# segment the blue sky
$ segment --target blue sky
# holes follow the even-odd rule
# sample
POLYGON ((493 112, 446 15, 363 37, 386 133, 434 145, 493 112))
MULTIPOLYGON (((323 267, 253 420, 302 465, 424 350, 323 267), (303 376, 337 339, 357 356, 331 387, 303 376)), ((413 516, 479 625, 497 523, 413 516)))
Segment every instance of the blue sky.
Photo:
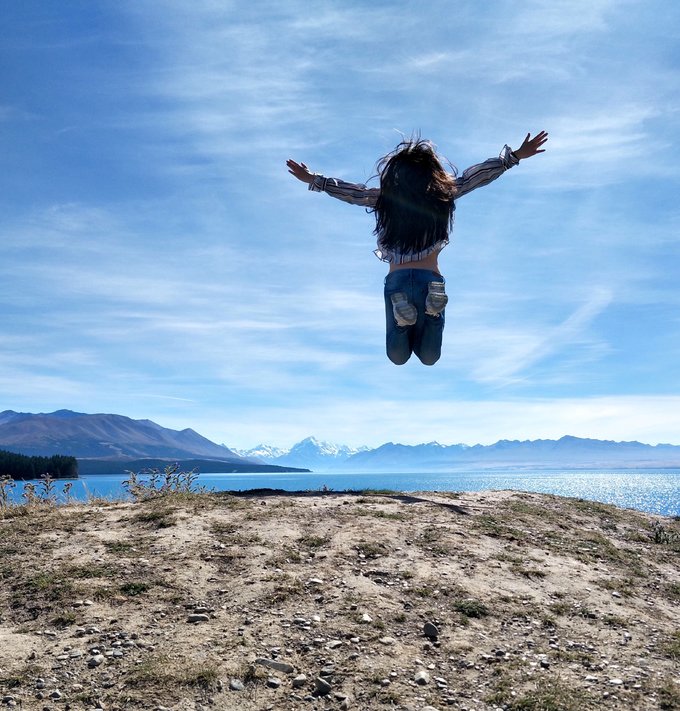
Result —
POLYGON ((680 172, 677 155, 680 97, 680 5, 659 0, 335 1, 163 0, 26 0, 4 4, 0 64, 0 409, 45 412, 60 408, 123 414, 179 429, 189 427, 227 446, 290 445, 308 435, 345 444, 494 442, 499 439, 575 436, 680 443, 680 172), (384 355, 383 281, 386 267, 373 256, 372 215, 310 191, 286 173, 289 156, 324 174, 364 183, 373 176, 376 160, 416 129, 461 171, 542 129, 550 132, 547 151, 458 202, 453 239, 440 258, 449 297, 442 360, 431 369, 414 360, 397 368, 384 355))

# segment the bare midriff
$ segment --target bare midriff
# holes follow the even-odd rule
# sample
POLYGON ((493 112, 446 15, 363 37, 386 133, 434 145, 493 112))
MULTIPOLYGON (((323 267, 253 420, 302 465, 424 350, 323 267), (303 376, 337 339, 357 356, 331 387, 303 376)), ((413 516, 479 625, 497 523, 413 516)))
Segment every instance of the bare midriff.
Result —
POLYGON ((438 256, 439 252, 437 251, 420 260, 396 264, 390 264, 389 272, 391 272, 402 269, 420 269, 429 270, 434 272, 440 274, 438 266, 438 256))

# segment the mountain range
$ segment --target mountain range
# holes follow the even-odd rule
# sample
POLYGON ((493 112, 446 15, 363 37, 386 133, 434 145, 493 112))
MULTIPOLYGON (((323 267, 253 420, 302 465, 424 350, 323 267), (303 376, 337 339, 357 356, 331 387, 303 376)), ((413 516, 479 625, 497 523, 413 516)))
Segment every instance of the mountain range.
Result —
POLYGON ((557 440, 501 440, 491 445, 469 445, 463 444, 443 445, 437 442, 414 445, 407 445, 389 442, 373 449, 367 447, 353 448, 321 442, 310 436, 288 450, 263 445, 247 450, 233 450, 242 456, 265 463, 321 469, 340 469, 346 471, 388 471, 392 472, 454 470, 463 468, 546 467, 578 468, 589 467, 605 469, 612 468, 680 467, 680 446, 667 444, 651 445, 638 442, 620 442, 565 436, 557 440))
POLYGON ((237 450, 211 441, 190 429, 178 431, 165 428, 149 420, 134 420, 125 416, 108 414, 87 414, 64 410, 46 414, 20 413, 8 410, 0 413, 0 448, 23 454, 45 456, 62 454, 74 456, 81 460, 123 461, 150 458, 165 460, 211 460, 225 463, 229 468, 260 465, 321 470, 367 471, 386 471, 395 472, 527 467, 594 468, 642 468, 655 467, 680 468, 680 446, 668 444, 649 445, 635 441, 621 442, 565 436, 557 440, 501 440, 491 445, 442 444, 435 442, 413 445, 388 442, 376 448, 363 447, 357 448, 327 443, 308 437, 287 450, 264 445, 247 450, 237 450))

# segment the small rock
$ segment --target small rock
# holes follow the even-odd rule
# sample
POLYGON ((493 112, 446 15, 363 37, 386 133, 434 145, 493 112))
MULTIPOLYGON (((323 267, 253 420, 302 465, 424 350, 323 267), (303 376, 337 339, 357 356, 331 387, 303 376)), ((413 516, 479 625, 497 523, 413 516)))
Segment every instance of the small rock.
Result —
POLYGON ((202 613, 189 614, 186 622, 196 624, 210 621, 209 615, 202 613))
POLYGON ((428 684, 430 680, 430 676, 428 672, 424 670, 420 670, 415 674, 414 679, 415 682, 420 685, 424 685, 428 684))
POLYGON ((623 680, 618 678, 614 678, 609 680, 609 683, 612 685, 619 686, 624 684, 623 680))
POLYGON ((243 691, 244 689, 244 685, 242 681, 238 679, 231 679, 229 683, 229 689, 233 691, 243 691))
POLYGON ((276 660, 264 658, 257 658, 254 663, 271 668, 286 674, 290 674, 294 673, 295 669, 291 664, 284 662, 276 660))
POLYGON ((307 678, 305 674, 298 674, 292 681, 292 687, 297 689, 302 687, 307 683, 307 678))
POLYGON ((279 688, 281 685, 281 680, 275 677, 268 677, 266 683, 269 688, 279 688))
POLYGON ((332 640, 328 643, 327 647, 332 650, 342 646, 343 642, 339 640, 332 640))
POLYGON ((92 657, 88 660, 88 667, 93 668, 99 666, 105 661, 105 657, 101 654, 97 654, 92 657))
POLYGON ((315 692, 317 695, 324 696, 330 693, 332 687, 330 683, 325 679, 321 677, 317 677, 315 681, 315 692))
POLYGON ((372 618, 368 613, 364 613, 362 616, 361 622, 367 624, 372 623, 373 619, 372 618))
POLYGON ((63 695, 62 694, 58 689, 56 689, 49 695, 51 699, 56 700, 57 700, 61 699, 63 695))
POLYGON ((388 636, 384 636, 386 637, 381 637, 379 640, 380 643, 386 645, 392 645, 396 642, 395 638, 388 636))
POLYGON ((439 635, 439 631, 436 625, 430 622, 426 622, 423 627, 423 634, 427 637, 431 639, 436 639, 439 635))

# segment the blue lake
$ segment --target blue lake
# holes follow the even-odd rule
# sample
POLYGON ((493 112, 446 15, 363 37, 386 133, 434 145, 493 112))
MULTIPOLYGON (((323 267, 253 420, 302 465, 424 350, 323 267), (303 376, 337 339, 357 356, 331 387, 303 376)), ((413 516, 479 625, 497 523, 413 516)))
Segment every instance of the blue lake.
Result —
MULTIPOLYGON (((547 493, 587 499, 669 516, 680 516, 680 469, 662 470, 526 470, 465 471, 426 473, 372 473, 327 471, 306 473, 256 474, 222 473, 201 474, 196 481, 198 485, 214 491, 240 491, 259 488, 270 488, 290 491, 328 489, 339 491, 350 489, 390 489, 402 491, 456 491, 515 490, 547 493)), ((92 496, 116 500, 129 498, 122 482, 125 476, 82 476, 72 482, 71 498, 83 502, 92 496)), ((11 495, 12 500, 20 502, 24 487, 20 481, 11 495)), ((56 492, 62 492, 65 481, 56 483, 56 492)))

